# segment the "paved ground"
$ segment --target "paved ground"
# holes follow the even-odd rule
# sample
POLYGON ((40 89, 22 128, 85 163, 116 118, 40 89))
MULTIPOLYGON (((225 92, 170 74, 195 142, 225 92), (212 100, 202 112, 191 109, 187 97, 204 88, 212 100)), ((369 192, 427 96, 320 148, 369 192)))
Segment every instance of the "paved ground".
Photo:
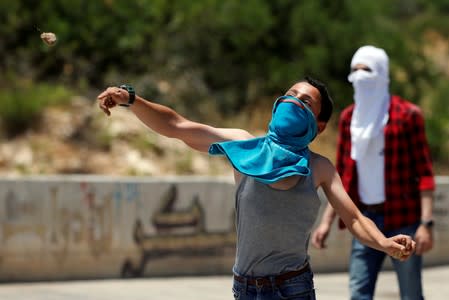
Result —
MULTIPOLYGON (((76 299, 89 300, 180 300, 226 300, 232 299, 230 277, 225 276, 217 277, 192 277, 127 280, 105 280, 27 283, 0 284, 0 300, 72 300, 76 299)), ((347 273, 323 274, 315 274, 315 282, 318 300, 333 300, 348 299, 347 287, 348 283, 347 273)), ((449 265, 444 267, 426 268, 423 275, 426 300, 449 300, 449 265)), ((377 287, 377 295, 376 300, 382 300, 399 299, 395 275, 391 272, 385 272, 380 275, 377 287)))

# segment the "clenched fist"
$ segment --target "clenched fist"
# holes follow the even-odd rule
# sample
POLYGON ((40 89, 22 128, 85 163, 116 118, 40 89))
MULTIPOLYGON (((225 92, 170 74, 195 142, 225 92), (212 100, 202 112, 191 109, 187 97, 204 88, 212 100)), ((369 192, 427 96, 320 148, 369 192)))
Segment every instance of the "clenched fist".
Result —
POLYGON ((117 105, 127 103, 129 98, 129 95, 127 91, 118 87, 109 87, 98 96, 97 98, 99 105, 99 106, 108 116, 111 114, 110 109, 116 106, 117 105))

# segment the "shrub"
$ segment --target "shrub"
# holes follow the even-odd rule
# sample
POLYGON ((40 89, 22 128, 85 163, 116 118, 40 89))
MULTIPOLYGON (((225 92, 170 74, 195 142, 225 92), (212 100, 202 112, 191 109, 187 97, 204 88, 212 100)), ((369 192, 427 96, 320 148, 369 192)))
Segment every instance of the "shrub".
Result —
POLYGON ((40 118, 44 109, 48 106, 53 105, 60 105, 66 103, 72 94, 69 90, 62 86, 58 86, 47 84, 22 84, 0 90, 0 119, 3 131, 6 136, 11 137, 23 132, 29 128, 38 126, 40 118))

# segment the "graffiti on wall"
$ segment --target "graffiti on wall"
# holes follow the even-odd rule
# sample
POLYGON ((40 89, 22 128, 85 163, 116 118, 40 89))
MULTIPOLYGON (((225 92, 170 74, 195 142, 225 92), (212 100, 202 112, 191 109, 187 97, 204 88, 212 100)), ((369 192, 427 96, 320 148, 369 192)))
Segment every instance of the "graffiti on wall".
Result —
MULTIPOLYGON (((221 183, 215 186, 202 182, 189 183, 185 181, 177 181, 171 184, 164 181, 145 182, 99 180, 91 180, 87 177, 80 180, 68 180, 64 177, 55 181, 30 180, 0 181, 0 280, 19 279, 34 279, 83 278, 95 276, 109 276, 138 277, 158 274, 169 275, 193 272, 204 274, 229 271, 234 258, 236 238, 233 207, 230 194, 234 189, 232 185, 221 183)), ((449 182, 438 185, 434 201, 435 233, 438 240, 435 248, 426 259, 427 263, 447 263, 449 222, 449 182)), ((333 256, 319 261, 327 268, 331 265, 336 267, 333 256)))
POLYGON ((19 196, 13 189, 9 189, 6 194, 3 200, 4 214, 0 220, 0 263, 2 263, 4 254, 6 247, 5 247, 9 241, 16 241, 21 242, 16 238, 25 235, 29 238, 32 238, 43 241, 45 237, 45 226, 40 219, 35 216, 38 209, 35 202, 23 200, 19 196))
POLYGON ((93 256, 97 257, 101 254, 107 253, 110 249, 112 244, 113 228, 112 223, 113 207, 113 200, 111 195, 107 195, 102 200, 104 201, 97 201, 95 190, 86 183, 81 183, 81 189, 83 196, 83 201, 86 206, 87 204, 87 217, 86 224, 87 228, 86 232, 87 236, 86 238, 89 249, 93 256))
POLYGON ((19 197, 18 192, 13 189, 9 190, 3 200, 4 215, 0 220, 0 249, 4 249, 8 245, 16 251, 14 240, 22 240, 23 249, 31 247, 38 249, 44 247, 51 257, 59 264, 67 259, 70 251, 77 251, 87 247, 92 256, 96 257, 107 252, 111 248, 112 240, 112 196, 107 196, 99 201, 92 186, 81 182, 79 192, 81 205, 72 205, 64 200, 64 195, 59 187, 49 185, 48 199, 35 199, 44 195, 23 196, 19 197))
POLYGON ((206 215, 206 211, 216 213, 210 203, 220 203, 214 199, 207 199, 202 190, 190 190, 192 185, 187 185, 187 191, 182 190, 179 183, 165 185, 128 182, 53 182, 28 181, 17 184, 5 184, 8 190, 4 189, 0 195, 0 268, 0 277, 8 275, 14 264, 25 264, 34 263, 41 264, 47 274, 80 274, 84 272, 93 273, 85 268, 91 266, 101 272, 115 268, 119 270, 116 274, 125 277, 144 276, 146 270, 154 273, 151 262, 163 264, 163 259, 176 260, 180 259, 188 265, 191 261, 183 260, 190 257, 201 258, 206 256, 214 261, 218 258, 233 259, 235 252, 235 244, 234 213, 232 207, 225 206, 228 213, 217 214, 215 218, 206 215), (24 258, 20 262, 7 260, 11 255, 24 258), (73 266, 78 260, 83 262, 75 272, 73 266), (150 191, 143 194, 142 189, 150 191), (107 260, 108 266, 103 265, 107 260))
MULTIPOLYGON (((219 256, 234 252, 236 239, 234 226, 225 231, 215 232, 208 232, 205 227, 205 213, 197 194, 191 199, 190 204, 186 209, 180 210, 175 210, 175 204, 178 199, 178 190, 177 186, 172 184, 160 200, 160 204, 158 209, 154 211, 150 219, 145 221, 150 222, 157 232, 149 234, 144 231, 144 224, 145 220, 136 219, 133 231, 133 240, 140 250, 140 260, 134 264, 131 259, 126 259, 122 267, 122 277, 140 277, 144 275, 145 268, 151 260, 169 256, 187 257, 196 256, 215 255, 219 256)), ((229 217, 234 219, 234 213, 229 217)))
POLYGON ((42 239, 44 238, 45 229, 44 225, 35 218, 37 209, 36 204, 30 201, 20 201, 18 195, 13 190, 9 190, 6 195, 5 200, 5 215, 4 220, 2 223, 2 241, 4 242, 15 236, 17 234, 26 233, 31 233, 42 239), (22 221, 22 219, 26 219, 26 221, 22 221))

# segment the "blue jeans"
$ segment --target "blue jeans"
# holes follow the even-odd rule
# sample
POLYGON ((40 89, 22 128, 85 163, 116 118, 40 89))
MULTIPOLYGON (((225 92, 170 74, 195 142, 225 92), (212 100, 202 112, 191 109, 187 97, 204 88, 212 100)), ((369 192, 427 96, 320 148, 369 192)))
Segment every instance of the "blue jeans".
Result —
MULTIPOLYGON (((369 300, 373 299, 378 274, 381 269, 386 254, 368 247, 362 244, 354 238, 352 244, 349 269, 350 277, 350 291, 352 300, 369 300)), ((402 300, 420 300, 424 299, 422 293, 421 268, 422 270, 422 256, 412 255, 409 259, 404 262, 391 258, 398 280, 400 293, 402 300)), ((399 234, 405 234, 413 237, 419 225, 417 224, 392 231, 384 231, 384 218, 382 214, 364 212, 364 215, 371 219, 387 238, 399 234)))
POLYGON ((273 283, 271 286, 256 287, 255 285, 250 285, 234 280, 232 291, 235 299, 242 300, 278 300, 282 299, 301 300, 316 300, 313 281, 313 274, 311 270, 287 280, 277 287, 274 283, 274 277, 269 277, 273 283))

